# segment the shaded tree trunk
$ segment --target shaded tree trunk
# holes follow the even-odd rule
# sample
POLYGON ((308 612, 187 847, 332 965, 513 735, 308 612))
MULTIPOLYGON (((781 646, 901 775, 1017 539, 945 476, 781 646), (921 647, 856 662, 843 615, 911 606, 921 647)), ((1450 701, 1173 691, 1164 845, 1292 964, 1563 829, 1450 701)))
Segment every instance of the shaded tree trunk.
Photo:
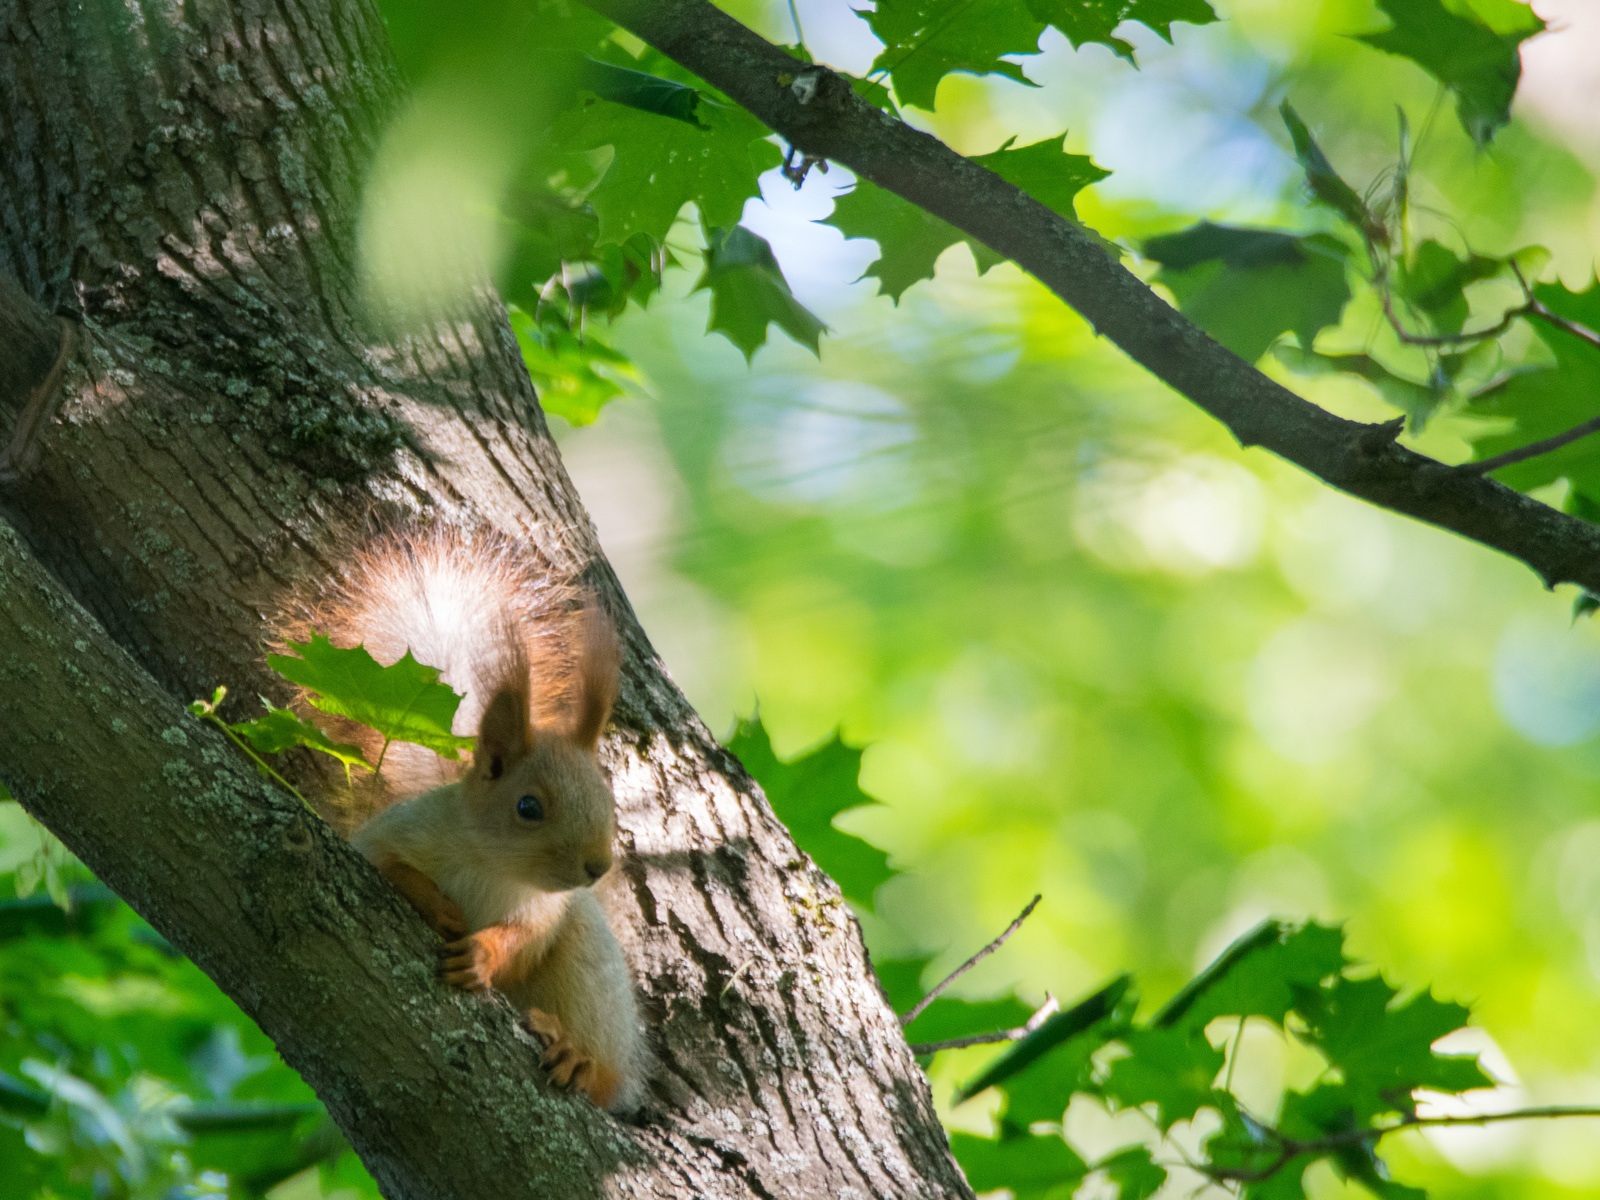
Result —
POLYGON ((185 0, 182 4, 0 0, 0 445, 11 444, 0 470, 0 776, 24 805, 235 999, 317 1091, 389 1196, 971 1196, 948 1152, 924 1080, 874 982, 855 923, 832 883, 800 855, 752 782, 711 737, 664 673, 612 576, 550 438, 499 303, 489 291, 424 329, 385 335, 366 317, 358 294, 356 228, 362 182, 384 127, 405 101, 380 18, 369 0, 185 0), (226 682, 237 696, 278 692, 261 659, 262 615, 291 579, 338 572, 341 546, 376 509, 483 521, 525 542, 556 570, 586 574, 617 614, 627 650, 624 690, 605 757, 616 787, 625 871, 616 901, 662 1065, 644 1123, 630 1127, 547 1089, 508 1009, 447 993, 432 980, 430 934, 330 828, 260 781, 181 704, 226 682))

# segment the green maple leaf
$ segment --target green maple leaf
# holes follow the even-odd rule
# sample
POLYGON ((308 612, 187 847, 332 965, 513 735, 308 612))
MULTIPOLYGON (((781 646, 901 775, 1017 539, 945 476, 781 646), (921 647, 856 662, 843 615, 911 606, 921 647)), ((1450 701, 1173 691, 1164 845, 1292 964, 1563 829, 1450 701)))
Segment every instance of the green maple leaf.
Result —
POLYGON ((1121 975, 1070 1008, 1056 1013, 990 1063, 973 1079, 956 1090, 954 1100, 958 1103, 1023 1072, 1058 1047, 1081 1037, 1098 1038, 1092 1049, 1120 1035, 1134 1002, 1129 975, 1121 975))
MULTIPOLYGON (((1284 1094, 1278 1128, 1283 1135, 1304 1142, 1347 1136, 1356 1131, 1373 1127, 1369 1118, 1362 1114, 1363 1105, 1359 1090, 1344 1082, 1323 1082, 1303 1093, 1291 1090, 1284 1094)), ((1341 1176, 1359 1182, 1375 1195, 1391 1200, 1426 1200, 1426 1193, 1391 1180, 1375 1152, 1376 1141, 1353 1141, 1334 1145, 1326 1152, 1341 1176)))
POLYGON ((1358 193, 1338 175, 1305 124, 1285 99, 1280 106, 1280 113, 1291 136, 1296 158, 1305 172, 1308 186, 1315 200, 1335 210, 1356 229, 1375 242, 1386 243, 1387 233, 1383 225, 1371 211, 1358 193))
POLYGON ((933 112, 938 83, 948 73, 999 74, 1032 87, 1018 65, 1004 61, 1003 55, 1035 55, 1046 24, 1030 14, 1026 0, 880 0, 865 19, 885 47, 872 64, 871 73, 888 70, 898 101, 933 112))
POLYGON ((1428 239, 1416 248, 1402 275, 1400 292, 1411 308, 1424 314, 1430 321, 1435 332, 1443 334, 1459 334, 1471 309, 1463 291, 1469 284, 1493 277, 1503 268, 1505 260, 1472 254, 1463 259, 1437 241, 1428 239))
MULTIPOLYGON (((1555 355, 1556 366, 1523 369, 1474 396, 1468 410, 1474 414, 1514 418, 1515 428, 1478 438, 1473 444, 1476 458, 1483 459, 1562 433, 1600 415, 1600 350, 1579 336, 1542 321, 1534 321, 1533 329, 1555 355)), ((1590 501, 1600 499, 1600 436, 1590 436, 1545 454, 1497 470, 1494 477, 1513 487, 1528 491, 1565 477, 1580 496, 1590 501)), ((1600 283, 1576 294, 1556 283, 1536 286, 1535 297, 1557 315, 1592 329, 1600 329, 1600 283)))
POLYGON ((965 238, 964 234, 948 223, 888 191, 861 178, 851 191, 835 198, 834 213, 823 221, 837 228, 848 238, 866 238, 878 242, 879 256, 862 275, 879 280, 879 294, 887 294, 897 303, 904 291, 916 281, 934 278, 936 261, 946 248, 965 238))
POLYGON ((1395 1005, 1396 990, 1379 976, 1356 980, 1341 977, 1328 987, 1297 988, 1294 1008, 1307 1024, 1301 1039, 1317 1048, 1342 1075, 1358 1115, 1364 1118, 1408 1104, 1410 1091, 1422 1087, 1453 1093, 1494 1085, 1472 1055, 1442 1055, 1432 1051, 1433 1042, 1467 1024, 1470 1011, 1458 1004, 1440 1001, 1425 991, 1395 1005))
POLYGON ((779 759, 759 718, 741 722, 726 745, 764 789, 774 812, 793 835, 797 844, 838 884, 844 896, 870 910, 876 889, 894 875, 885 853, 860 838, 834 828, 834 817, 851 809, 880 803, 859 789, 861 749, 846 745, 837 734, 820 746, 786 763, 779 759))
POLYGON ((1086 1175, 1089 1168, 1082 1158, 1057 1134, 1031 1135, 1024 1131, 1008 1130, 997 1140, 961 1133, 951 1134, 950 1147, 974 1191, 982 1192, 1008 1188, 1017 1200, 1031 1200, 1051 1194, 1068 1195, 1071 1187, 1086 1175))
POLYGON ((712 301, 708 332, 721 332, 749 358, 766 342, 769 324, 775 323, 796 341, 819 354, 819 338, 827 326, 794 298, 767 241, 741 225, 728 229, 708 228, 704 271, 694 290, 710 289, 712 301))
POLYGON ((1519 43, 1543 29, 1545 23, 1528 9, 1517 27, 1501 33, 1472 15, 1450 11, 1438 0, 1378 0, 1378 7, 1392 20, 1392 28, 1359 39, 1385 52, 1411 59, 1456 95, 1459 120, 1473 141, 1485 145, 1509 119, 1511 103, 1520 77, 1519 43))
POLYGON ((1274 355, 1286 366, 1300 374, 1315 377, 1337 374, 1353 375, 1369 383, 1385 401, 1407 415, 1415 428, 1420 426, 1434 413, 1447 393, 1442 387, 1432 387, 1397 375, 1377 359, 1361 353, 1330 355, 1303 351, 1297 347, 1281 344, 1273 348, 1274 355))
POLYGON ((333 757, 347 767, 360 766, 371 769, 357 746, 334 742, 319 728, 288 709, 276 708, 266 699, 262 698, 267 711, 264 717, 228 726, 233 732, 247 739, 258 753, 267 754, 279 753, 294 747, 307 747, 333 757))
POLYGON ((335 648, 326 636, 314 635, 308 643, 288 643, 300 656, 268 655, 268 665, 285 678, 316 693, 309 702, 321 711, 355 720, 374 729, 387 739, 418 744, 448 759, 457 759, 459 749, 471 749, 475 739, 452 735, 451 726, 462 697, 439 679, 439 669, 419 664, 408 651, 396 664, 382 667, 362 645, 348 649, 335 648))
POLYGON ((602 99, 559 122, 556 135, 569 151, 589 151, 608 146, 615 148, 611 162, 587 198, 599 220, 596 243, 624 242, 639 232, 664 241, 684 204, 696 203, 703 221, 714 226, 736 225, 747 198, 759 195, 758 175, 782 162, 782 153, 766 139, 768 131, 760 121, 738 108, 701 98, 695 112, 699 125, 602 99))
POLYGON ((1181 1026, 1198 1033, 1212 1020, 1222 1016, 1258 1016, 1280 1024, 1294 1003, 1294 988, 1311 986, 1340 973, 1345 964, 1342 930, 1312 922, 1296 927, 1269 920, 1236 941, 1156 1016, 1154 1025, 1181 1026))
MULTIPOLYGON (((879 290, 896 301, 912 283, 934 277, 936 259, 950 246, 965 239, 982 274, 1005 259, 986 246, 917 206, 865 180, 859 180, 852 191, 836 198, 834 213, 823 222, 838 228, 847 238, 867 238, 878 242, 880 256, 862 275, 879 279, 879 290)), ((1088 157, 1064 152, 1064 134, 1017 148, 1009 138, 997 151, 971 159, 1024 191, 1065 218, 1076 223, 1074 200, 1077 191, 1110 175, 1088 157)))
POLYGON ((541 407, 578 427, 594 421, 603 405, 625 393, 625 385, 637 382, 637 375, 629 359, 592 336, 580 338, 562 321, 535 322, 529 314, 516 305, 508 305, 508 317, 524 361, 537 390, 541 407))
POLYGON ((1185 1028, 1143 1028, 1118 1037, 1131 1053, 1114 1061, 1102 1086, 1103 1094, 1128 1108, 1154 1103, 1158 1110, 1157 1121, 1163 1133, 1178 1121, 1190 1118, 1202 1107, 1216 1107, 1218 1094, 1212 1084, 1225 1062, 1225 1052, 1210 1045, 1201 1032, 1185 1028))
POLYGON ((1223 1118, 1222 1124, 1205 1142, 1203 1147, 1208 1165, 1243 1174, 1262 1176, 1247 1184, 1244 1193, 1246 1200, 1305 1200, 1302 1178, 1306 1170, 1317 1159, 1312 1154, 1300 1155, 1282 1162, 1279 1143, 1271 1137, 1261 1124, 1244 1114, 1230 1096, 1224 1096, 1218 1106, 1223 1118))
POLYGON ((1116 1200, 1147 1200, 1167 1181, 1167 1169, 1152 1162, 1149 1147, 1134 1146, 1111 1155, 1094 1164, 1094 1169, 1103 1172, 1117 1190, 1116 1200))
POLYGON ((1199 25, 1217 21, 1216 14, 1205 0, 1029 0, 1028 6, 1033 16, 1052 25, 1065 35, 1075 48, 1091 42, 1105 44, 1130 62, 1134 61, 1133 46, 1126 41, 1112 35, 1118 25, 1129 20, 1141 22, 1170 43, 1172 39, 1170 25, 1176 21, 1199 25))
POLYGON ((1238 228, 1203 222, 1185 231, 1150 239, 1144 246, 1145 256, 1163 265, 1154 279, 1171 289, 1181 311, 1215 339, 1247 361, 1254 362, 1286 331, 1295 333, 1303 349, 1310 349, 1320 328, 1339 323, 1350 294, 1345 275, 1346 246, 1327 234, 1298 236, 1276 231, 1238 228))

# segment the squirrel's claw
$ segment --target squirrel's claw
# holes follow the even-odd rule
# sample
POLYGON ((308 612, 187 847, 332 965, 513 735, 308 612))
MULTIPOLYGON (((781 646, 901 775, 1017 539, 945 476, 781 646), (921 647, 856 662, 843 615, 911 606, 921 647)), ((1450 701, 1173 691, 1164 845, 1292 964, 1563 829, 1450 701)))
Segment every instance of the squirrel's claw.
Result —
POLYGON ((597 1070, 594 1060, 566 1038, 559 1019, 553 1014, 534 1008, 526 1012, 525 1025, 545 1047, 541 1063, 554 1086, 561 1090, 589 1092, 597 1070))
POLYGON ((439 976, 447 985, 469 992, 487 991, 492 984, 493 969, 490 956, 479 942, 469 935, 446 943, 439 948, 439 976))
POLYGON ((448 898, 424 919, 446 943, 454 943, 466 938, 470 931, 464 912, 458 904, 448 898))

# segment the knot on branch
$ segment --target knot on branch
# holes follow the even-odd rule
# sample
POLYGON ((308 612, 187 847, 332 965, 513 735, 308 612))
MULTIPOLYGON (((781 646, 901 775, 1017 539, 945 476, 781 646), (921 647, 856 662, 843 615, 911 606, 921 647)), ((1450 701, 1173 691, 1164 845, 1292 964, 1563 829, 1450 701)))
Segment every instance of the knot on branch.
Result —
POLYGON ((1385 422, 1366 425, 1356 437, 1356 447, 1363 456, 1370 458, 1377 458, 1393 445, 1404 430, 1406 418, 1402 416, 1385 422))

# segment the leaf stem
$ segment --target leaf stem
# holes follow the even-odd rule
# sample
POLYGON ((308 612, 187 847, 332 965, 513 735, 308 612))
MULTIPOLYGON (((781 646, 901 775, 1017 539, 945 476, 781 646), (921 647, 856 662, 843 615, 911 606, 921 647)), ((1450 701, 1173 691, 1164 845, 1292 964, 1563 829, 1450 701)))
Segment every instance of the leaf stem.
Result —
POLYGON ((1247 1019, 1242 1013, 1239 1018, 1238 1026, 1228 1054, 1227 1068, 1223 1084, 1223 1090, 1232 1093, 1232 1081, 1239 1051, 1247 1019))
POLYGON ((252 761, 259 771, 286 789, 310 811, 315 815, 315 810, 303 794, 266 763, 248 743, 237 735, 231 727, 216 714, 215 708, 226 694, 226 689, 219 686, 211 702, 201 700, 190 706, 190 711, 199 718, 215 725, 252 761))

